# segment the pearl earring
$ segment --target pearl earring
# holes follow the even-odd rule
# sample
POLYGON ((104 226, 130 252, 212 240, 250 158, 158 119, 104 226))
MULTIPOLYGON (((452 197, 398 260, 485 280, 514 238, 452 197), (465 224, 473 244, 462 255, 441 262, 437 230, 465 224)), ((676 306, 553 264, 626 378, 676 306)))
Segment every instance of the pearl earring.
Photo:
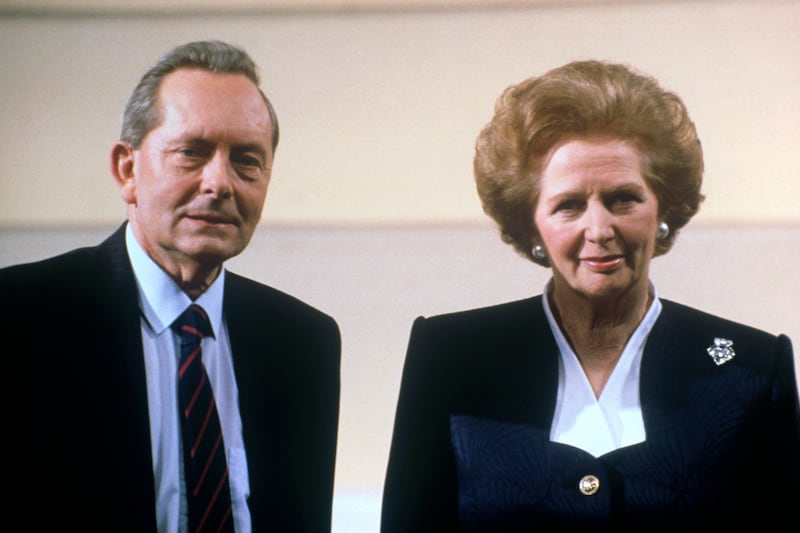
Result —
POLYGON ((658 240, 663 240, 668 237, 670 233, 670 229, 667 223, 662 221, 658 225, 656 236, 658 240))
POLYGON ((546 260, 547 256, 547 255, 544 249, 540 244, 537 244, 533 247, 532 252, 532 256, 538 260, 542 261, 546 260))

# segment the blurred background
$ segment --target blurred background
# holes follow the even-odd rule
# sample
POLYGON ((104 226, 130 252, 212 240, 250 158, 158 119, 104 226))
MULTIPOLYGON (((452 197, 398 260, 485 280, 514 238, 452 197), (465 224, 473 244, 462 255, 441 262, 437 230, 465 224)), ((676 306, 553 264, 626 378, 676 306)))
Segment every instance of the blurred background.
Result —
POLYGON ((282 132, 263 220, 249 249, 227 267, 298 296, 337 318, 343 334, 341 419, 334 508, 335 533, 377 532, 381 493, 406 342, 413 317, 496 303, 540 293, 550 274, 525 260, 500 241, 495 228, 481 210, 472 177, 473 140, 491 116, 495 99, 506 86, 572 60, 594 58, 626 63, 648 73, 684 99, 696 123, 706 153, 705 203, 669 254, 653 261, 652 277, 660 295, 776 333, 787 333, 800 347, 800 92, 800 2, 793 0, 517 0, 126 0, 0 0, 0 266, 42 258, 74 247, 98 243, 124 220, 125 210, 108 169, 110 147, 118 137, 123 107, 140 76, 167 50, 189 40, 221 39, 244 47, 261 67, 262 86, 277 108, 282 132))

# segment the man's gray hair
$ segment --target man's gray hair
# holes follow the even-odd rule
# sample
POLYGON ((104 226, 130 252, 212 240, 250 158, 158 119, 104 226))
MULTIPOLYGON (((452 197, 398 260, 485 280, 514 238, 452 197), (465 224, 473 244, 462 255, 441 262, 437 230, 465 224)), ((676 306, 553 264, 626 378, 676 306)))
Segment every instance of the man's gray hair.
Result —
POLYGON ((279 130, 277 116, 271 103, 259 86, 260 82, 257 66, 249 55, 241 49, 221 41, 214 40, 192 42, 178 46, 166 54, 152 67, 143 76, 134 90, 125 108, 120 139, 138 150, 146 134, 158 126, 160 120, 157 96, 161 82, 165 76, 181 68, 194 68, 216 73, 243 74, 256 85, 267 107, 272 128, 272 149, 274 154, 278 144, 279 130))

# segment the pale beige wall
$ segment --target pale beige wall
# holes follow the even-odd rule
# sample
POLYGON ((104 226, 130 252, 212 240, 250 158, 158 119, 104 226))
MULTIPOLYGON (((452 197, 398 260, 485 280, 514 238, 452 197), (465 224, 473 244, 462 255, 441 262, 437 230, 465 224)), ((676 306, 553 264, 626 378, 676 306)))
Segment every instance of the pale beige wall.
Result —
MULTIPOLYGON (((262 66, 265 88, 276 104, 284 129, 265 219, 280 223, 367 224, 394 222, 483 220, 471 177, 472 144, 479 129, 490 117, 493 101, 505 86, 573 59, 593 57, 630 63, 656 76, 685 99, 697 123, 707 153, 706 200, 698 221, 730 223, 798 222, 800 193, 800 31, 800 2, 765 0, 761 1, 643 2, 571 2, 502 9, 454 9, 256 10, 231 14, 126 16, 113 14, 36 16, 0 16, 0 225, 97 224, 122 219, 123 209, 107 169, 107 149, 117 137, 122 107, 141 73, 167 49, 183 41, 212 37, 229 40, 247 48, 262 66)), ((349 2, 317 1, 330 6, 349 2)))

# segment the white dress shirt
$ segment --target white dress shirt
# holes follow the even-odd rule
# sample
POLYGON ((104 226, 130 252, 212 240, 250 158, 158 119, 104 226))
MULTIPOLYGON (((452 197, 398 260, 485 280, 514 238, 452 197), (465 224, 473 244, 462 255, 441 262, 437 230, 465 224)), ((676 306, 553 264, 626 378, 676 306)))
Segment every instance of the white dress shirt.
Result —
POLYGON ((597 457, 616 449, 641 442, 646 438, 639 393, 640 375, 640 365, 646 340, 663 307, 653 287, 653 301, 645 315, 627 343, 600 396, 596 397, 578 358, 569 344, 554 317, 548 299, 549 282, 542 299, 545 313, 560 351, 558 393, 555 412, 550 434, 550 440, 578 447, 597 457))
POLYGON ((225 273, 224 269, 207 290, 193 302, 155 262, 141 248, 128 224, 126 232, 126 246, 137 282, 141 315, 141 328, 146 370, 148 403, 156 498, 156 512, 159 533, 183 533, 187 531, 187 507, 184 483, 177 386, 177 370, 180 351, 179 339, 170 326, 192 302, 201 305, 208 315, 215 335, 202 339, 202 357, 215 397, 224 439, 236 532, 243 533, 251 532, 251 522, 247 501, 249 494, 248 474, 238 402, 238 390, 234 373, 229 339, 222 312, 223 293, 225 273))

